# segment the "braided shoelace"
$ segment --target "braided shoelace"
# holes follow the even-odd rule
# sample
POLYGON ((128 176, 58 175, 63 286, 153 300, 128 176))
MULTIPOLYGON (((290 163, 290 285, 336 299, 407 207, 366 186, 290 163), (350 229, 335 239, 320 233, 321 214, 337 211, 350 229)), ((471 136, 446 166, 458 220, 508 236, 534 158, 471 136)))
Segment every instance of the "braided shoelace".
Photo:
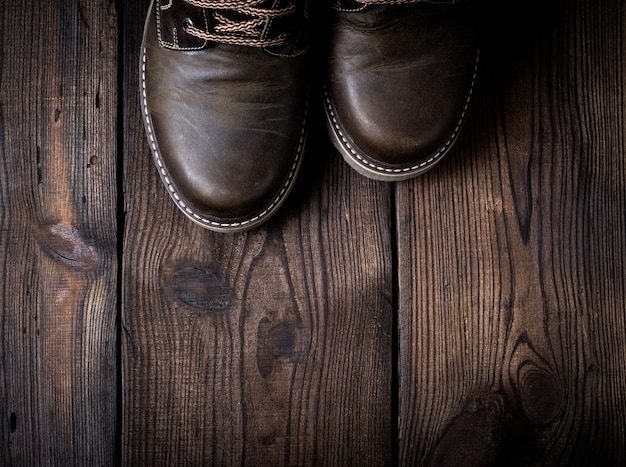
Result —
POLYGON ((291 3, 288 7, 276 9, 263 8, 258 6, 266 0, 185 0, 185 2, 197 7, 212 10, 214 24, 211 32, 201 30, 189 22, 185 24, 184 28, 187 33, 203 40, 225 44, 259 47, 266 47, 286 44, 287 39, 283 36, 270 39, 261 37, 263 27, 269 20, 294 14, 296 10, 295 4, 291 3), (231 12, 244 19, 233 19, 219 12, 231 12))
POLYGON ((390 5, 401 4, 416 3, 416 0, 358 0, 358 2, 367 5, 390 5))

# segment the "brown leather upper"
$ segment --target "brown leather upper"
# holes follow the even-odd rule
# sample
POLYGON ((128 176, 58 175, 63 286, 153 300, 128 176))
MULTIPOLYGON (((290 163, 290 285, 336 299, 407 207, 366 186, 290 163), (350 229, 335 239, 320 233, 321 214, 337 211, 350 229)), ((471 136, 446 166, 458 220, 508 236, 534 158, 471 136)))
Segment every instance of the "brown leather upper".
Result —
POLYGON ((193 21, 199 21, 206 12, 188 11, 179 4, 176 12, 174 7, 148 15, 144 41, 145 61, 144 86, 149 138, 154 138, 153 150, 163 181, 181 209, 193 212, 196 221, 208 227, 222 225, 224 229, 263 214, 284 196, 292 182, 303 152, 307 84, 304 56, 295 52, 300 45, 296 36, 288 46, 292 56, 286 57, 258 48, 219 44, 203 44, 201 50, 187 51, 179 50, 194 44, 194 38, 182 38, 180 29, 175 30, 184 17, 193 16, 193 21), (168 47, 160 45, 166 40, 168 47))
POLYGON ((364 164, 391 169, 415 166, 432 156, 452 135, 462 119, 475 72, 477 53, 477 36, 471 6, 467 3, 451 5, 420 2, 411 4, 383 5, 366 5, 344 0, 335 11, 332 21, 329 54, 328 103, 336 120, 337 131, 341 133, 350 155, 357 153, 364 164))

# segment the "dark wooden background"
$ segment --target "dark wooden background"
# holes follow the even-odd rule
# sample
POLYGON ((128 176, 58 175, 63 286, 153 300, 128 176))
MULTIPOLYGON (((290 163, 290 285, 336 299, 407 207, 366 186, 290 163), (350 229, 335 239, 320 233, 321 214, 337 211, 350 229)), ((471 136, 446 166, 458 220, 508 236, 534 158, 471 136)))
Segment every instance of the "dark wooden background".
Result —
POLYGON ((489 2, 483 16, 483 61, 472 111, 458 144, 438 168, 415 180, 392 185, 368 180, 351 171, 328 142, 317 102, 305 167, 288 204, 264 227, 239 235, 212 234, 188 222, 169 200, 150 158, 139 110, 138 51, 148 1, 82 0, 0 0, 0 465, 418 465, 626 465, 626 3, 621 0, 489 2))

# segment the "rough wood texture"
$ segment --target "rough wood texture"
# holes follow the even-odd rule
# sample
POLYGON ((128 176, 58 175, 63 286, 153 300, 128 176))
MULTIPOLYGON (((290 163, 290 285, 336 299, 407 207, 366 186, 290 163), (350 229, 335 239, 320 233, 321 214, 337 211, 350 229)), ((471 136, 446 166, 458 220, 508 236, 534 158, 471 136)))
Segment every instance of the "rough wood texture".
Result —
POLYGON ((171 204, 148 152, 139 108, 138 51, 148 0, 121 2, 123 24, 117 20, 115 1, 0 1, 0 465, 514 465, 626 465, 626 44, 626 2, 620 0, 531 1, 517 6, 498 0, 487 0, 482 70, 469 121, 451 155, 435 170, 415 180, 392 185, 369 181, 352 172, 329 145, 315 98, 307 165, 286 205, 268 225, 247 234, 218 236, 193 225, 171 204), (124 168, 115 159, 123 141, 124 168), (124 194, 115 190, 123 178, 124 194))
MULTIPOLYGON (((127 211, 124 261, 123 358, 124 377, 122 438, 124 462, 129 465, 230 465, 385 464, 393 460, 392 421, 392 285, 389 186, 373 183, 354 174, 339 160, 326 139, 313 137, 299 183, 284 209, 267 225, 246 235, 215 235, 192 224, 174 207, 159 179, 138 118, 127 121, 126 194, 127 211)), ((126 4, 126 42, 134 50, 126 69, 135 70, 141 31, 136 25, 147 10, 146 1, 126 4)), ((135 72, 125 77, 127 112, 139 116, 138 76, 135 72)), ((325 134, 320 124, 314 124, 313 135, 325 134)))
POLYGON ((443 167, 416 181, 398 186, 399 231, 400 323, 400 459, 402 464, 465 465, 624 465, 626 461, 626 324, 625 320, 626 166, 624 156, 625 100, 624 61, 625 3, 618 1, 593 2, 583 0, 545 4, 537 15, 531 4, 526 14, 509 14, 496 8, 490 24, 507 25, 491 32, 476 104, 465 135, 443 167))
POLYGON ((116 62, 117 26, 115 6, 105 1, 82 3, 32 1, 0 3, 0 289, 0 465, 113 465, 115 458, 116 401, 116 291, 117 287, 116 154, 116 62))

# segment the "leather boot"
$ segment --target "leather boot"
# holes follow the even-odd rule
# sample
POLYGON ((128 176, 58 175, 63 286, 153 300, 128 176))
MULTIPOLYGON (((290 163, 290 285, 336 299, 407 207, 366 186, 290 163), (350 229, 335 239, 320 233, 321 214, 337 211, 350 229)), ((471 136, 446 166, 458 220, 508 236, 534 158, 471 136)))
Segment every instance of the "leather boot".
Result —
POLYGON ((148 141, 159 173, 176 206, 189 218, 204 228, 222 232, 242 231, 263 223, 280 207, 293 186, 303 155, 306 131, 307 87, 305 60, 305 0, 153 0, 146 20, 141 53, 141 100, 148 141))
POLYGON ((329 68, 324 100, 329 132, 335 145, 348 163, 363 175, 377 180, 396 181, 414 177, 430 169, 441 160, 457 138, 466 115, 476 76, 478 60, 478 41, 472 1, 378 0, 333 0, 329 44, 329 68))

